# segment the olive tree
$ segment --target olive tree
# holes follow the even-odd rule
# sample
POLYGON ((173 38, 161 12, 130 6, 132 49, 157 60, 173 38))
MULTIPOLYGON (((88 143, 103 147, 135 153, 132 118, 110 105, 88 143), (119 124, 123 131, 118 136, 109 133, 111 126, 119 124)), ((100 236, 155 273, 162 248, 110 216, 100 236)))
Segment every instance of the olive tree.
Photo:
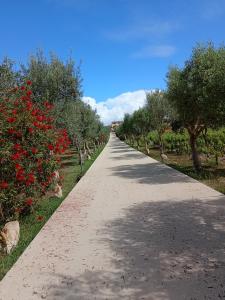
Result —
POLYGON ((82 95, 82 91, 81 86, 82 81, 80 72, 80 68, 76 66, 73 60, 70 57, 65 63, 58 58, 55 54, 51 53, 49 59, 46 58, 41 50, 40 50, 33 54, 30 58, 27 65, 21 65, 21 76, 32 81, 33 92, 35 97, 40 99, 44 99, 52 103, 62 103, 62 105, 67 101, 80 99, 82 95))
POLYGON ((122 139, 127 140, 132 144, 132 137, 131 139, 132 133, 132 128, 131 115, 127 113, 124 116, 124 118, 122 124, 117 128, 116 132, 118 136, 122 139))
POLYGON ((14 62, 10 59, 6 57, 5 57, 1 63, 0 64, 0 95, 4 94, 7 90, 11 89, 18 83, 19 77, 18 79, 19 73, 17 72, 13 69, 14 65, 14 62))
POLYGON ((197 150, 196 141, 202 131, 209 127, 214 127, 219 125, 224 122, 225 114, 225 48, 222 46, 216 49, 213 44, 207 44, 206 46, 198 45, 194 48, 191 56, 189 60, 187 60, 183 68, 171 67, 167 75, 167 84, 168 88, 167 95, 169 101, 176 110, 185 127, 187 128, 190 139, 190 145, 192 152, 192 157, 194 166, 197 172, 201 169, 201 164, 197 150))
POLYGON ((137 142, 138 148, 140 147, 140 140, 143 139, 145 143, 145 148, 147 153, 149 154, 149 151, 148 144, 146 136, 149 131, 151 127, 151 120, 150 116, 146 107, 142 108, 141 108, 134 112, 131 118, 132 123, 133 133, 137 142))
POLYGON ((158 137, 159 138, 160 150, 161 154, 163 153, 164 149, 163 144, 163 140, 162 138, 163 134, 170 124, 173 118, 173 111, 166 97, 166 94, 162 91, 156 90, 158 91, 156 91, 152 93, 147 93, 147 102, 146 107, 148 111, 150 120, 151 120, 151 125, 153 129, 157 131, 158 137))

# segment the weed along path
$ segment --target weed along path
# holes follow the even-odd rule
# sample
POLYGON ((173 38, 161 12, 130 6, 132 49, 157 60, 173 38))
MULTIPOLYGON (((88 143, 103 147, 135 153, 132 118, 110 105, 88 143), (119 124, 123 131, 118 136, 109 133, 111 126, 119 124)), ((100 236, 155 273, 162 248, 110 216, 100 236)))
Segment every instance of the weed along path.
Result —
POLYGON ((118 300, 184 300, 223 299, 225 295, 225 196, 202 184, 138 152, 111 135, 109 143, 93 165, 46 224, 17 262, 0 283, 0 300, 62 299, 71 300, 75 299, 118 300))

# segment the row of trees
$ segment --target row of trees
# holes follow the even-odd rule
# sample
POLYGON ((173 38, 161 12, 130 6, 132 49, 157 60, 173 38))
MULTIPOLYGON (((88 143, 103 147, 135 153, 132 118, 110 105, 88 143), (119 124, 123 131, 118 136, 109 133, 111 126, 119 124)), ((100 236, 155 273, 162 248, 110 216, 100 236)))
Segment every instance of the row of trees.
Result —
POLYGON ((200 136, 206 134, 209 128, 216 129, 224 125, 225 115, 225 50, 224 46, 216 48, 213 44, 210 43, 205 46, 198 45, 194 48, 191 56, 185 63, 184 67, 180 68, 176 66, 170 68, 167 74, 167 89, 164 91, 158 91, 147 94, 147 102, 144 108, 138 110, 132 115, 125 115, 123 124, 118 130, 118 135, 125 138, 138 140, 145 135, 146 147, 147 146, 146 134, 153 129, 157 132, 161 153, 163 152, 163 142, 162 137, 165 132, 171 128, 175 131, 179 129, 186 129, 189 137, 189 142, 194 166, 197 172, 201 169, 201 163, 197 146, 197 142, 200 136))
POLYGON ((0 65, 0 193, 0 223, 17 215, 22 215, 33 211, 38 200, 50 190, 58 186, 60 162, 60 155, 64 153, 71 144, 76 148, 81 166, 85 158, 92 154, 92 149, 107 141, 108 132, 101 122, 96 112, 92 110, 90 106, 82 102, 82 91, 80 70, 70 58, 65 64, 53 54, 48 61, 41 51, 31 57, 27 65, 16 66, 10 59, 6 58, 0 65))

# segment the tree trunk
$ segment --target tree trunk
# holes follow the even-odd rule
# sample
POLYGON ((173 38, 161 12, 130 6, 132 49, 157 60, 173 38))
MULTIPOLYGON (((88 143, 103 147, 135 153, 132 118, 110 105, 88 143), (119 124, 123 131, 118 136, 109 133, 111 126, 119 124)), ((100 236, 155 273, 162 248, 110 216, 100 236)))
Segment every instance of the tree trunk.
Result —
POLYGON ((216 162, 216 166, 218 166, 219 165, 218 154, 217 152, 215 155, 216 162))
POLYGON ((82 174, 83 168, 83 157, 82 152, 80 148, 80 145, 77 139, 76 140, 76 136, 75 138, 74 136, 73 143, 76 148, 78 152, 79 157, 78 160, 79 158, 79 163, 81 172, 82 174))
POLYGON ((145 141, 145 146, 146 152, 149 156, 150 153, 150 150, 149 150, 147 141, 145 141))
POLYGON ((96 143, 94 141, 93 144, 94 152, 96 152, 96 143))
POLYGON ((85 156, 87 154, 86 143, 84 141, 83 147, 83 151, 85 156))
POLYGON ((83 169, 83 161, 84 163, 83 155, 81 149, 79 149, 79 161, 81 173, 82 173, 83 169))
POLYGON ((0 206, 0 219, 1 221, 5 220, 4 214, 3 211, 1 203, 0 206))
POLYGON ((144 137, 145 147, 146 152, 149 156, 150 152, 148 145, 148 142, 146 138, 147 137, 144 137))
POLYGON ((140 148, 139 139, 137 139, 136 143, 137 141, 137 148, 139 151, 140 148))
POLYGON ((86 147, 88 155, 90 155, 91 157, 91 152, 87 141, 86 143, 86 147))
POLYGON ((160 145, 159 144, 160 148, 160 155, 164 154, 164 147, 163 143, 162 136, 161 132, 158 132, 159 137, 159 141, 160 145))
POLYGON ((196 135, 192 133, 193 134, 189 133, 190 135, 190 144, 192 152, 192 158, 194 167, 197 172, 199 172, 201 169, 201 163, 197 149, 196 143, 197 137, 196 135))

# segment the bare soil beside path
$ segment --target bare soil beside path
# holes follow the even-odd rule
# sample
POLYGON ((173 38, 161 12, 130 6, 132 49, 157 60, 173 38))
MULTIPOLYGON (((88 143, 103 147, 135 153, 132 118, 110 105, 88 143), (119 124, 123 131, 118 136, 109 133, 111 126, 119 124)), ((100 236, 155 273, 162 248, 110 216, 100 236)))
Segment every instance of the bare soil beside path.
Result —
POLYGON ((48 299, 121 300, 186 300, 225 299, 225 196, 179 172, 164 165, 131 148, 111 135, 109 143, 93 165, 80 181, 9 272, 0 283, 0 300, 48 299))

